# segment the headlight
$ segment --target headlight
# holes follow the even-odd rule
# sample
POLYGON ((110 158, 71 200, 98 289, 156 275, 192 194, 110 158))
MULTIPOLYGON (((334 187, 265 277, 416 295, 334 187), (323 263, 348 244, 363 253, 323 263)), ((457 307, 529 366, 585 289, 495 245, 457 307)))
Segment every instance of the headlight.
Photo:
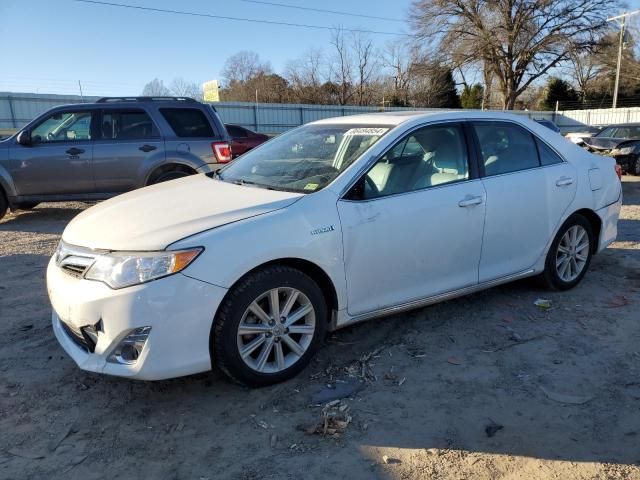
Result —
POLYGON ((114 252, 98 256, 85 275, 85 279, 100 281, 115 289, 123 288, 157 279, 180 272, 185 268, 202 252, 204 248, 195 248, 190 250, 150 252, 114 252))
POLYGON ((611 152, 612 154, 625 155, 635 154, 636 152, 636 147, 634 146, 630 146, 628 147, 624 147, 619 149, 615 149, 611 152))

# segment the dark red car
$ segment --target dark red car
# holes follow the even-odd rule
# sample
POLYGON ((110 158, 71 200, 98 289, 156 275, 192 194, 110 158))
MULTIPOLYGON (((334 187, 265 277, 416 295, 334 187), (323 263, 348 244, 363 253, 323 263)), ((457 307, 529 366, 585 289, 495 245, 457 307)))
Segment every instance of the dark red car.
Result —
POLYGON ((270 139, 267 135, 262 134, 251 131, 243 127, 237 125, 225 124, 227 131, 232 138, 231 147, 233 159, 234 158, 241 155, 270 139))

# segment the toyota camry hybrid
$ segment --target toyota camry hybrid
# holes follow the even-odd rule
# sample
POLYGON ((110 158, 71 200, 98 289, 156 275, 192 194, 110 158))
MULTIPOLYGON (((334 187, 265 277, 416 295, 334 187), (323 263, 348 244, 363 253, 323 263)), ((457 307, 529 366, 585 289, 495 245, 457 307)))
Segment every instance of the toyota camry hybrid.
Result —
POLYGON ((525 277, 537 276, 551 288, 565 291, 582 280, 593 256, 615 240, 622 197, 619 172, 612 158, 593 155, 530 119, 499 112, 467 112, 385 113, 325 119, 294 129, 260 146, 215 173, 195 175, 123 194, 87 209, 70 222, 47 269, 48 292, 53 308, 53 330, 61 345, 83 370, 146 380, 165 379, 219 368, 236 381, 249 385, 267 385, 290 378, 306 366, 322 342, 326 331, 372 318, 420 307, 525 277))

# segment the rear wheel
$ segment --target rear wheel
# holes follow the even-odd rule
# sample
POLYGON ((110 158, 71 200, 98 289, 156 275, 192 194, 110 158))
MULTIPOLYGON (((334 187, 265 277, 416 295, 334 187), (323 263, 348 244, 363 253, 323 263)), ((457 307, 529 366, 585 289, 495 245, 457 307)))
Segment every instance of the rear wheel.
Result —
POLYGON ((306 274, 293 268, 282 266, 273 266, 250 274, 239 282, 228 294, 220 308, 215 320, 212 345, 214 361, 226 374, 239 383, 255 386, 265 386, 286 380, 297 374, 308 364, 323 339, 327 323, 327 308, 324 296, 318 285, 306 274))
POLYGON ((591 225, 587 219, 581 215, 575 213, 562 225, 551 246, 548 253, 542 278, 548 287, 560 290, 566 290, 572 288, 582 280, 589 266, 592 256, 594 241, 593 231, 591 225))
POLYGON ((17 208, 21 210, 31 210, 37 206, 38 204, 39 206, 39 202, 24 202, 26 203, 21 203, 17 205, 17 208))
POLYGON ((152 185, 188 176, 196 173, 194 170, 188 167, 179 165, 169 165, 160 169, 152 175, 147 185, 152 185))
POLYGON ((1 188, 0 189, 0 219, 2 219, 5 215, 8 209, 8 203, 1 188))

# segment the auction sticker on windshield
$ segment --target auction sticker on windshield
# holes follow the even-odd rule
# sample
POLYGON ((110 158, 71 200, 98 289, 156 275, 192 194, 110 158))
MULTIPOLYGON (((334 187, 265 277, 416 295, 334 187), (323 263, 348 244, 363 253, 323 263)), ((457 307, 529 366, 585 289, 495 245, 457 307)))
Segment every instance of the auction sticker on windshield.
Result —
POLYGON ((368 136, 381 136, 389 130, 388 128, 378 128, 380 127, 372 128, 368 128, 363 127, 359 128, 353 128, 345 132, 344 136, 361 136, 359 135, 368 136))

